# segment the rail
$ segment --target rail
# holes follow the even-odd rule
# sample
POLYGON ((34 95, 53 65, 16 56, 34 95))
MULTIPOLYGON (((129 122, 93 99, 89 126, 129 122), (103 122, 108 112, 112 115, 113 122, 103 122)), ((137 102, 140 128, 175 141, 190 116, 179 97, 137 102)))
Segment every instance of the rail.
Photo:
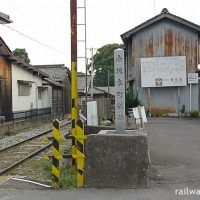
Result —
MULTIPOLYGON (((41 142, 36 141, 36 145, 34 145, 35 139, 43 137, 45 135, 51 134, 52 130, 52 129, 49 130, 38 134, 22 141, 14 144, 5 148, 0 150, 0 160, 2 167, 1 165, 0 172, 0 176, 6 173, 15 168, 30 158, 31 158, 48 148, 52 146, 52 143, 46 144, 46 142, 41 142), (14 153, 15 155, 17 151, 20 151, 20 153, 22 157, 18 158, 20 157, 15 158, 14 153), (23 155, 22 153, 21 150, 20 146, 23 145, 23 149, 27 149, 26 150, 23 155), (24 145, 25 145, 25 142, 27 147, 31 147, 29 151, 24 145), (36 149, 31 149, 31 148, 35 148, 34 146, 39 147, 36 149), (41 145, 40 147, 38 144, 40 143, 41 145), (14 150, 13 152, 13 148, 15 148, 14 150), (11 158, 12 155, 12 160, 11 158)), ((61 127, 63 127, 70 124, 71 122, 72 121, 68 121, 68 122, 61 125, 61 127)))

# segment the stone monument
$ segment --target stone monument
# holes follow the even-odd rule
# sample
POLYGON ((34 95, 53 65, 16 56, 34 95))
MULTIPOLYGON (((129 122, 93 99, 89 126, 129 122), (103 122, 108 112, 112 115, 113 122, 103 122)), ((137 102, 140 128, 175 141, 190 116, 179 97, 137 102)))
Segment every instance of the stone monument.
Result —
POLYGON ((121 48, 114 51, 115 75, 115 130, 103 130, 96 134, 91 135, 87 136, 85 148, 85 153, 86 157, 85 162, 85 187, 94 188, 149 188, 149 179, 148 174, 149 160, 147 134, 142 130, 126 130, 125 123, 125 84, 124 61, 124 52, 121 48))

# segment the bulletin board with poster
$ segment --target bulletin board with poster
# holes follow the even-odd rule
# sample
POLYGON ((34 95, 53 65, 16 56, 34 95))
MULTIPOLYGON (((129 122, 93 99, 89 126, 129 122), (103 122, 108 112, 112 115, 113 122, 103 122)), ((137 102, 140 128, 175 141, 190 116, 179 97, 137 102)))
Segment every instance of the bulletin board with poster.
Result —
POLYGON ((187 85, 186 72, 186 57, 184 56, 172 56, 170 57, 157 57, 141 58, 141 87, 161 87, 180 86, 185 86, 187 85))

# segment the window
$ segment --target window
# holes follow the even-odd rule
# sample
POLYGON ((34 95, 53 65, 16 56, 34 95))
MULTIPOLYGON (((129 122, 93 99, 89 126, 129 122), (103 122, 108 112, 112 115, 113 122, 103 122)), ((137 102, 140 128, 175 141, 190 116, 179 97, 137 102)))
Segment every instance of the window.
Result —
POLYGON ((31 90, 32 84, 27 82, 19 82, 18 80, 18 95, 21 96, 29 96, 31 92, 31 90))
POLYGON ((42 86, 38 87, 38 100, 42 100, 42 99, 44 95, 45 90, 47 90, 47 88, 45 87, 40 87, 42 86))

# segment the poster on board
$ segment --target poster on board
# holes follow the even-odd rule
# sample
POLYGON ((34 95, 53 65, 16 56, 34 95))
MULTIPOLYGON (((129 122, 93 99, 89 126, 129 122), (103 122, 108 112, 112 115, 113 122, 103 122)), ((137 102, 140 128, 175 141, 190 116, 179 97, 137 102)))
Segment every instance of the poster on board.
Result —
POLYGON ((185 86, 187 85, 186 72, 186 57, 184 56, 172 56, 170 57, 159 57, 141 58, 141 87, 161 87, 180 86, 185 86))

